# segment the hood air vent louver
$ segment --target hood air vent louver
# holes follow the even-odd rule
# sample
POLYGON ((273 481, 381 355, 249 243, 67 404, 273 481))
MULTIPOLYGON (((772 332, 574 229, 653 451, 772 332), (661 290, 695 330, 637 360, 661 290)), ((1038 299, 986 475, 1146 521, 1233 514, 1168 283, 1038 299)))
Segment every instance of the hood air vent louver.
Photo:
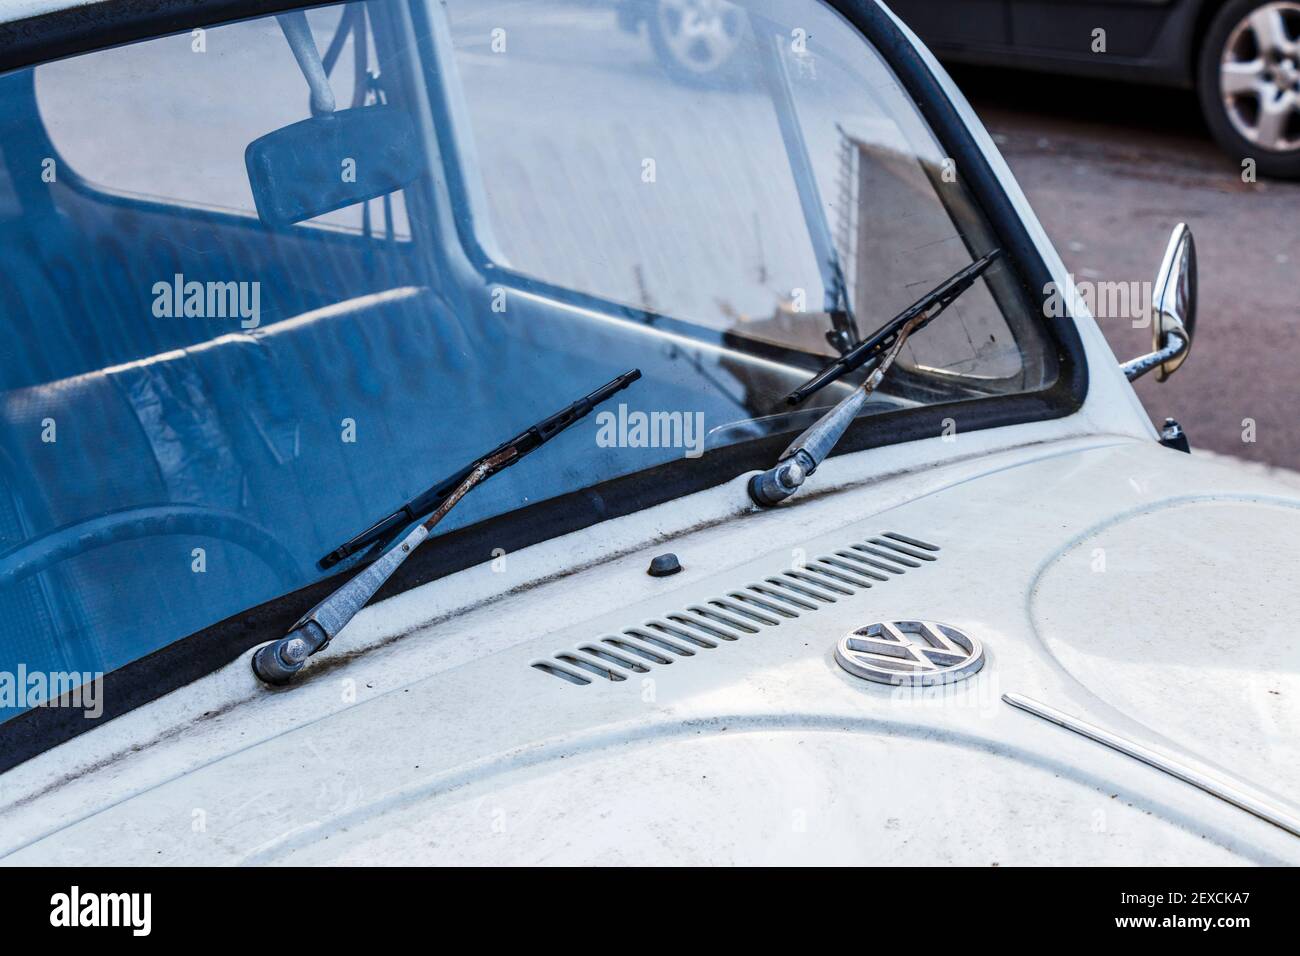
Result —
POLYGON ((534 668, 575 685, 589 685, 595 678, 615 682, 706 652, 779 626, 783 621, 797 618, 938 559, 939 547, 892 531, 820 557, 707 601, 581 645, 532 664, 534 668))

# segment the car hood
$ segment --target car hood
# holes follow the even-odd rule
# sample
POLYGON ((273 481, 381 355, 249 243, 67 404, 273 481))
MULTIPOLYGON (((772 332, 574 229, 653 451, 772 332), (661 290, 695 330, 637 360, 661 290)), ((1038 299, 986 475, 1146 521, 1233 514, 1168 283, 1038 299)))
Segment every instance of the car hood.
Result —
MULTIPOLYGON (((1300 790, 1300 642, 1289 622, 1299 608, 1292 569, 1300 563, 1300 503, 1288 489, 1236 469, 1141 442, 1095 440, 1024 449, 800 498, 786 506, 681 533, 429 624, 359 654, 333 647, 296 687, 185 718, 129 714, 148 739, 74 775, 23 778, 6 808, 5 862, 310 863, 1151 863, 1300 862, 1300 841, 1285 828, 1300 790), (959 628, 983 643, 986 663, 976 675, 950 686, 906 689, 861 680, 838 665, 833 649, 846 633, 876 621, 929 620, 959 628), (1008 704, 1003 695, 1041 702, 1157 759, 1156 766, 1008 704), (671 549, 686 567, 670 579, 646 576, 649 557, 671 549), (889 552, 873 575, 837 553, 889 552), (717 633, 683 624, 713 621, 717 633)), ((251 682, 242 660, 219 679, 251 682)), ((375 622, 401 609, 395 600, 370 610, 375 622)))

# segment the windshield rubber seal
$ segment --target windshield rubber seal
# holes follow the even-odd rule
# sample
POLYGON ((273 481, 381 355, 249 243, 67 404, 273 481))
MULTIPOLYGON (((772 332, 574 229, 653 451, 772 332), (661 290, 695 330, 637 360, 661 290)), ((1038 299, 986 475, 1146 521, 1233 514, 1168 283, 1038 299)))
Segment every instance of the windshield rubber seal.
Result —
MULTIPOLYGON (((514 551, 724 483, 744 473, 768 467, 789 441, 790 434, 776 434, 710 450, 698 459, 674 461, 522 508, 449 533, 411 557, 376 596, 379 601, 492 559, 493 547, 514 551)), ((103 715, 92 721, 72 707, 37 707, 0 724, 0 773, 104 723, 204 677, 261 644, 282 637, 303 612, 340 585, 346 571, 247 610, 161 648, 103 676, 103 715)), ((962 173, 973 198, 1019 272, 1033 302, 1044 302, 1052 275, 998 177, 925 60, 888 13, 871 0, 820 0, 839 12, 885 59, 962 173)), ((156 0, 146 5, 127 0, 104 1, 0 25, 0 72, 189 29, 322 4, 268 0, 156 0)), ((945 418, 959 417, 964 432, 1070 416, 1082 406, 1089 385, 1085 353, 1072 317, 1045 312, 1043 321, 1057 347, 1058 377, 1050 388, 1035 392, 932 405, 859 419, 836 448, 838 455, 940 435, 945 418)))

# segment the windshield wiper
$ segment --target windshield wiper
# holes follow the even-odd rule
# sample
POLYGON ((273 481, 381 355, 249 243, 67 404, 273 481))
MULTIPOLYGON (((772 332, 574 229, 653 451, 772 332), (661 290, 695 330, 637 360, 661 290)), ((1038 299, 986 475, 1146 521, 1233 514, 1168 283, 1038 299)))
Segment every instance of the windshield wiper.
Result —
POLYGON ((844 355, 790 395, 786 400, 794 404, 879 355, 878 363, 865 382, 796 438, 783 452, 775 466, 751 479, 748 488, 751 499, 760 506, 770 507, 790 497, 826 458, 891 368, 909 337, 939 315, 983 274, 1001 252, 995 249, 942 284, 898 315, 862 344, 844 355))
POLYGON ((945 281, 894 317, 871 336, 835 360, 807 382, 792 391, 786 398, 788 405, 796 405, 821 389, 884 353, 892 347, 900 330, 915 318, 921 317, 922 321, 912 331, 922 328, 941 313, 974 284, 1001 255, 1001 249, 996 248, 945 281))
POLYGON ((486 479, 512 465, 590 413, 597 406, 642 377, 637 368, 620 375, 588 395, 529 428, 410 501, 327 556, 332 564, 372 543, 386 538, 426 514, 430 515, 396 545, 302 616, 285 637, 264 646, 253 655, 253 670, 261 680, 274 685, 286 684, 312 655, 324 649, 420 544, 428 538, 432 530, 469 491, 486 479))
POLYGON ((510 466, 591 412, 594 408, 641 377, 641 371, 634 369, 619 376, 600 388, 519 434, 430 487, 320 559, 318 564, 321 569, 328 569, 377 542, 389 543, 402 529, 438 508, 470 474, 479 463, 508 448, 513 448, 517 453, 515 457, 495 469, 494 473, 510 466))

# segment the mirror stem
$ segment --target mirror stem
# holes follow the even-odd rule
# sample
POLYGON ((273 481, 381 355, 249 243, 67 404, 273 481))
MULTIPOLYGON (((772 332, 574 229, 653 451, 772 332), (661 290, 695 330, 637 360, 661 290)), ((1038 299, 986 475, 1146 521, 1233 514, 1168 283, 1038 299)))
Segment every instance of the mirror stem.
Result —
POLYGON ((335 99, 327 74, 304 11, 300 10, 278 15, 276 18, 311 91, 310 108, 313 116, 330 114, 336 111, 335 99))
POLYGON ((1122 370, 1129 381, 1134 381, 1148 372, 1181 355, 1188 347, 1188 340, 1177 332, 1171 331, 1167 334, 1168 342, 1162 349, 1133 359, 1120 365, 1122 370))

